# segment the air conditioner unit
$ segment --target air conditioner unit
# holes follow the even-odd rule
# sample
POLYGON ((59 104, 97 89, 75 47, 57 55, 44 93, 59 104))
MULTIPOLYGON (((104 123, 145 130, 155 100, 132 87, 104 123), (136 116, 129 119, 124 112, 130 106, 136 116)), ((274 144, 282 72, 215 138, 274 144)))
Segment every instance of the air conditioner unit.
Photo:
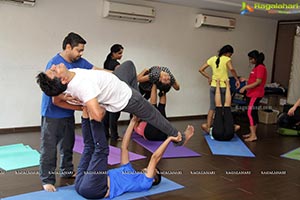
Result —
POLYGON ((1 1, 9 2, 19 4, 21 4, 33 6, 35 5, 36 0, 0 0, 1 1))
POLYGON ((197 28, 201 27, 202 26, 207 26, 224 28, 229 29, 234 29, 236 24, 236 20, 233 18, 229 18, 216 16, 212 16, 203 14, 198 14, 196 17, 194 26, 197 28))
POLYGON ((138 22, 149 23, 153 21, 155 17, 155 12, 154 8, 137 5, 126 4, 114 2, 104 1, 103 10, 103 16, 106 18, 121 20, 131 21, 138 22))

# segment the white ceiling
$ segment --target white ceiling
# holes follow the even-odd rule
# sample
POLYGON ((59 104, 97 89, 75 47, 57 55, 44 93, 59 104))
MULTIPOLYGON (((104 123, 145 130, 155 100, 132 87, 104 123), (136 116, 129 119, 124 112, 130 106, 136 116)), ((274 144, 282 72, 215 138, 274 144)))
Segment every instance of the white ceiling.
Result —
MULTIPOLYGON (((163 3, 179 5, 196 8, 210 10, 239 14, 241 11, 242 4, 243 0, 149 0, 147 1, 159 2, 163 3)), ((298 3, 299 5, 299 9, 297 14, 268 14, 265 10, 261 10, 255 9, 253 13, 247 13, 246 15, 259 17, 270 18, 278 20, 300 20, 300 0, 276 0, 250 1, 245 1, 247 0, 243 1, 245 2, 251 6, 253 6, 255 2, 256 3, 278 3, 293 4, 298 3)))

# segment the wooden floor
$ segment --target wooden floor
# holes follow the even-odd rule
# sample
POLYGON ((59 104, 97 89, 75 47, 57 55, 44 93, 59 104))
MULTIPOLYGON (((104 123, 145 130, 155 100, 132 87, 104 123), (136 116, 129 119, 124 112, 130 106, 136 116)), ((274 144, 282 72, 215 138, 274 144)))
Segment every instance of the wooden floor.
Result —
MULTIPOLYGON (((140 199, 149 199, 153 200, 158 199, 182 199, 180 200, 193 199, 234 200, 236 199, 275 200, 293 200, 299 199, 300 193, 300 161, 279 157, 283 154, 300 146, 300 137, 293 137, 281 136, 276 133, 276 126, 259 124, 258 133, 258 141, 246 144, 249 148, 256 156, 255 158, 250 158, 227 156, 218 156, 212 155, 199 127, 203 120, 197 119, 182 121, 173 121, 174 126, 183 131, 188 123, 195 126, 195 133, 192 139, 186 146, 203 155, 201 157, 189 158, 163 159, 158 166, 161 170, 179 174, 164 175, 169 179, 174 181, 184 186, 186 188, 143 198, 140 199), (197 174, 192 172, 201 172, 197 174), (228 174, 232 172, 237 174, 228 174)), ((14 171, 6 173, 0 170, 0 199, 8 196, 41 190, 41 184, 38 175, 24 175, 18 174, 14 171)), ((30 145, 32 148, 39 149, 40 132, 33 132, 29 133, 0 134, 0 145, 4 145, 16 143, 22 143, 30 145)), ((133 142, 131 143, 130 150, 148 157, 152 154, 133 142)), ((139 169, 146 166, 148 159, 138 160, 133 162, 133 166, 139 169)), ((74 180, 57 178, 57 186, 62 186, 72 184, 74 180)), ((74 153, 74 163, 77 167, 80 158, 80 154, 74 153)), ((247 127, 243 127, 238 134, 240 137, 248 131, 247 127)), ((24 169, 33 172, 39 169, 36 167, 24 169)), ((120 132, 124 131, 126 126, 119 126, 120 132)), ((111 145, 120 146, 120 143, 111 143, 111 145)), ((76 132, 80 133, 80 128, 76 132)))

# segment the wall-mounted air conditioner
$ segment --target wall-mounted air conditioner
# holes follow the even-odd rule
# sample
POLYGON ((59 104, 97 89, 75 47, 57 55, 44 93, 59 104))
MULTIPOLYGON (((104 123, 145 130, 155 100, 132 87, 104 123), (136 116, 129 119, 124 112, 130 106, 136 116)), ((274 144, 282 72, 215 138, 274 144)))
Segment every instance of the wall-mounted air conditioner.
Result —
POLYGON ((154 8, 144 6, 127 4, 120 3, 114 2, 104 1, 103 8, 103 16, 106 18, 121 20, 131 21, 138 22, 149 23, 153 21, 155 17, 155 12, 154 8))
POLYGON ((33 6, 35 5, 36 0, 0 0, 0 1, 13 2, 11 3, 21 4, 33 6))
POLYGON ((202 26, 207 26, 224 28, 229 29, 234 29, 236 24, 236 20, 234 18, 230 18, 215 16, 208 15, 202 14, 198 14, 196 17, 194 26, 197 28, 201 27, 202 26))

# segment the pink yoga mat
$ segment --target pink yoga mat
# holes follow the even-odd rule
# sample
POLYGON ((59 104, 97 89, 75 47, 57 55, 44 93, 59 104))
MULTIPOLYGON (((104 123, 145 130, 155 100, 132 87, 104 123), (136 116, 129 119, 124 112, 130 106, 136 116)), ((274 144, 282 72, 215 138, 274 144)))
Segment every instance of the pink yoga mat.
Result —
MULTIPOLYGON (((120 162, 120 156, 121 152, 120 148, 115 147, 113 146, 109 146, 109 153, 108 160, 108 164, 111 165, 119 164, 120 162)), ((82 154, 84 147, 83 139, 82 136, 76 135, 75 136, 75 142, 73 150, 75 152, 82 154)), ((135 153, 129 152, 129 157, 131 162, 132 161, 146 158, 146 157, 135 153)))

